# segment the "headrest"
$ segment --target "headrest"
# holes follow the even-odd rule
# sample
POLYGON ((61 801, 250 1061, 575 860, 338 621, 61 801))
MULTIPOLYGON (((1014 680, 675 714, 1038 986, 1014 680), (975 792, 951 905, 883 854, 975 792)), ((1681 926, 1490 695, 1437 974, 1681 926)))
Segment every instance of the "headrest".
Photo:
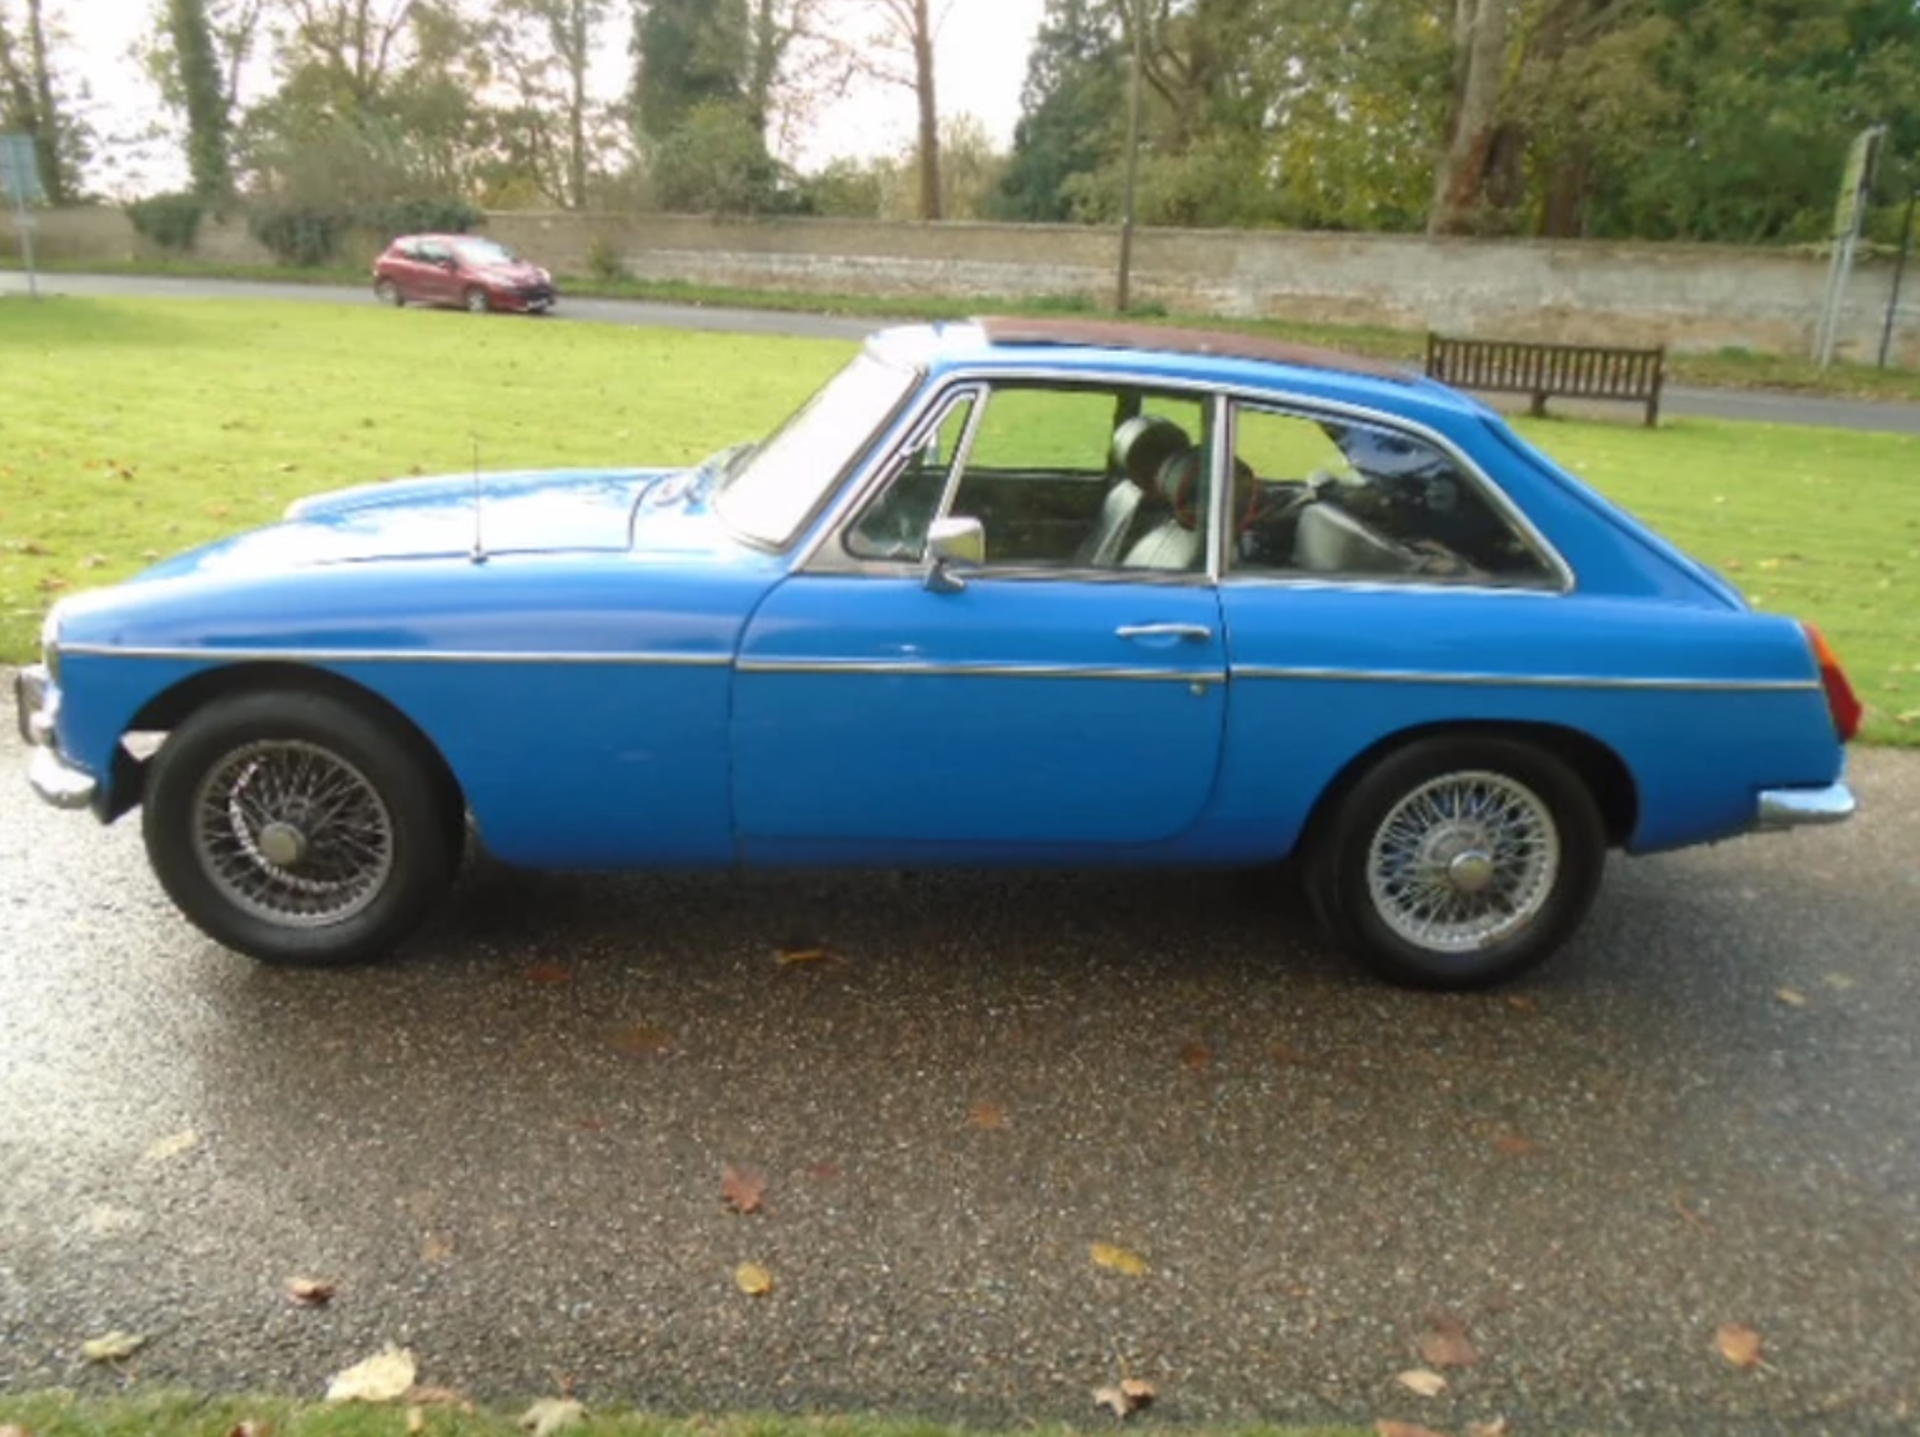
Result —
POLYGON ((1175 422, 1157 415, 1138 415, 1123 422, 1114 432, 1113 453, 1116 463, 1137 485, 1151 489, 1161 468, 1168 459, 1189 447, 1190 442, 1184 430, 1175 422))
POLYGON ((1163 461, 1154 481, 1156 490, 1172 507, 1176 516, 1185 527, 1195 527, 1206 500, 1207 468, 1205 451, 1196 446, 1189 446, 1163 461))

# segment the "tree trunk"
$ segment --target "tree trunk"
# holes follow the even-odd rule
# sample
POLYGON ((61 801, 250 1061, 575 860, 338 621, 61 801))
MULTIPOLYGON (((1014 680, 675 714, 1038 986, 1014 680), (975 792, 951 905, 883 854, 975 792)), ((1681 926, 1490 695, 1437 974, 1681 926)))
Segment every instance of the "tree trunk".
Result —
POLYGON ((1486 200, 1486 183, 1499 129, 1499 105, 1507 39, 1509 0, 1456 0, 1455 33, 1455 94, 1447 147, 1439 166, 1428 221, 1429 234, 1463 233, 1472 230, 1486 200))
POLYGON ((60 145, 60 119, 55 103, 49 66, 41 0, 27 0, 28 40, 35 113, 35 124, 32 132, 42 181, 50 205, 61 206, 70 200, 60 145))
POLYGON ((587 104, 586 85, 589 57, 588 0, 571 0, 566 16, 569 43, 566 54, 570 85, 568 114, 567 205, 577 211, 586 207, 587 144, 585 122, 587 104))
POLYGON ((943 214, 937 96, 935 83, 934 42, 928 0, 913 0, 913 20, 912 45, 919 121, 920 207, 922 220, 940 220, 943 214))

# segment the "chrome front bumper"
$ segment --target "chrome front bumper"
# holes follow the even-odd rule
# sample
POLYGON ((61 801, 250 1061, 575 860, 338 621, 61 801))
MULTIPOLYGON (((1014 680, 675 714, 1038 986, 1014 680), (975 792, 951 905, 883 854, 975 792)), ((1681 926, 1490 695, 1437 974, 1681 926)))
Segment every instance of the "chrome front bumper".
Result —
POLYGON ((1779 831, 1799 827, 1840 823, 1854 816, 1857 804, 1854 794, 1844 781, 1837 781, 1827 786, 1815 788, 1786 788, 1762 790, 1757 797, 1756 815, 1752 827, 1756 832, 1779 831))
POLYGON ((89 808, 99 787, 93 777, 67 763, 58 752, 55 735, 57 701, 46 667, 34 664, 18 671, 13 688, 20 739, 29 747, 28 782, 38 796, 51 805, 65 810, 89 808))

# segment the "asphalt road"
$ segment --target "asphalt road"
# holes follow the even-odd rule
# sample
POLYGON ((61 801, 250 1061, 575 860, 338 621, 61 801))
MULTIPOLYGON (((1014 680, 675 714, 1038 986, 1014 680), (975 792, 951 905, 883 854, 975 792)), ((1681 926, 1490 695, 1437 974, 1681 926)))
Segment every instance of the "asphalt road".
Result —
MULTIPOLYGON (((173 1383, 306 1394, 391 1340, 413 1348, 423 1380, 509 1403, 570 1386, 587 1401, 675 1408, 879 1409, 985 1421, 1096 1420, 1090 1390, 1130 1373, 1159 1388, 1150 1423, 1408 1419, 1451 1433, 1504 1416, 1510 1433, 1912 1434, 1920 1417, 1920 967, 1920 754, 1858 753, 1864 813, 1852 826, 1614 864, 1591 926, 1536 978, 1488 996, 1419 996, 1370 984, 1321 946, 1295 908, 1227 876, 553 877, 479 866, 425 935, 394 963, 346 971, 274 972, 214 948, 174 917, 144 867, 137 828, 42 809, 15 778, 0 794, 0 1388, 173 1383), (1457 1322, 1479 1358, 1430 1399, 1397 1385, 1433 1326, 1457 1322), (115 1328, 152 1339, 122 1372, 84 1364, 79 1344, 115 1328), (764 1210, 740 1216, 720 1201, 726 1164, 765 1174, 764 1210), (1741 1371, 1715 1350, 1724 1323, 1748 1323, 1764 1341, 1764 1366, 1741 1371), (282 1293, 294 1275, 337 1283, 330 1307, 296 1309, 282 1293), (733 1276, 748 1261, 772 1274, 771 1295, 745 1296, 733 1276), (1099 1243, 1139 1255, 1139 1276, 1095 1264, 1099 1243), (782 965, 775 952, 806 947, 830 957, 782 965)), ((7 713, 0 776, 23 767, 7 713)))
MULTIPOLYGON (((1663 393, 1662 413, 1673 417, 1689 415, 1756 422, 1811 425, 1920 435, 1920 405, 1875 402, 1752 391, 1727 391, 1670 385, 1663 393)), ((861 339, 884 322, 877 319, 668 305, 632 301, 564 297, 551 318, 742 333, 861 339)), ((308 302, 365 304, 373 302, 368 291, 342 287, 154 277, 62 274, 39 276, 44 293, 80 295, 122 294, 159 297, 283 299, 308 302)), ((0 271, 0 294, 25 292, 27 278, 17 270, 0 271)), ((1635 414, 1634 406, 1591 406, 1593 413, 1635 414)), ((1566 401, 1555 401, 1556 412, 1573 409, 1566 401)), ((1504 405, 1511 396, 1488 396, 1504 405)))

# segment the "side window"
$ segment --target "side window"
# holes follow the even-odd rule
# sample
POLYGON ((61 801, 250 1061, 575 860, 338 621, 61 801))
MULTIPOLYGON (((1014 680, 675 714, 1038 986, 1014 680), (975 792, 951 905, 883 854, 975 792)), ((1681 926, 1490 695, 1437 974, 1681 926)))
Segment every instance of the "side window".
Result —
POLYGON ((1476 481, 1441 450, 1421 439, 1379 427, 1243 406, 1235 412, 1234 530, 1229 552, 1229 569, 1242 574, 1314 574, 1536 584, 1552 579, 1548 564, 1476 481))
POLYGON ((923 553, 926 533, 946 491, 949 474, 958 460, 976 404, 975 396, 967 392, 951 403, 913 450, 898 474, 866 508, 847 532, 846 549, 857 558, 875 560, 918 561, 923 553))
POLYGON ((988 567, 1194 570, 1205 566, 1205 530, 1198 522, 1178 523, 1173 500, 1161 484, 1163 470, 1184 456, 1189 522, 1204 508, 1203 406, 1193 398, 1120 389, 1002 386, 990 394, 975 441, 960 473, 949 513, 982 523, 988 567))
POLYGON ((1125 569, 1197 571, 1205 566, 1205 407, 1192 397, 1120 388, 1003 383, 978 399, 956 404, 846 533, 845 548, 856 559, 916 561, 924 554, 926 532, 946 499, 946 516, 978 520, 984 532, 986 565, 997 569, 1125 569))

